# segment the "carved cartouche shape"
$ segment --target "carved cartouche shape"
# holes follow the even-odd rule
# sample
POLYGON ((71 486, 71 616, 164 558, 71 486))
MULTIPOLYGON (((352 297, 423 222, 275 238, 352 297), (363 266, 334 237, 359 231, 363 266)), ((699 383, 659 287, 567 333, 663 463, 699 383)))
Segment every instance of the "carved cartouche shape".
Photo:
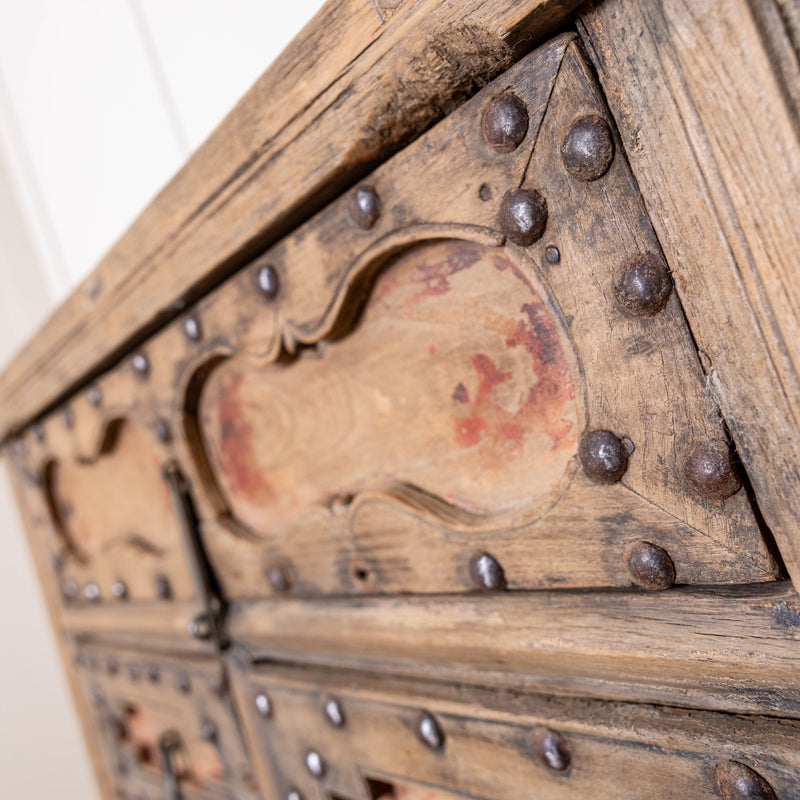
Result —
POLYGON ((152 596, 153 575, 168 574, 175 598, 191 596, 193 591, 188 571, 184 566, 181 530, 167 483, 163 480, 161 458, 155 450, 152 434, 137 423, 115 421, 109 428, 99 453, 90 460, 53 463, 48 471, 48 491, 57 529, 73 559, 67 563, 67 573, 82 581, 89 578, 100 583, 106 593, 113 581, 124 580, 133 599, 152 596))
POLYGON ((243 355, 227 360, 211 374, 201 396, 198 422, 210 465, 233 515, 255 532, 271 535, 286 530, 308 506, 371 489, 411 486, 468 512, 496 514, 540 509, 551 497, 576 449, 578 422, 573 388, 555 322, 524 273, 503 251, 459 239, 420 244, 397 256, 378 278, 355 329, 347 337, 307 352, 289 364, 258 365, 243 355))

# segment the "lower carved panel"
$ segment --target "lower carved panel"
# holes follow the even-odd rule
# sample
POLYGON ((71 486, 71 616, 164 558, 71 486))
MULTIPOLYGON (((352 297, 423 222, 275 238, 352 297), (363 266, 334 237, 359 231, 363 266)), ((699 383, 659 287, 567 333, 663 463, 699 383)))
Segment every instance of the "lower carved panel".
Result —
POLYGON ((171 659, 156 655, 88 647, 80 649, 75 656, 79 677, 92 710, 92 725, 96 730, 112 776, 116 798, 138 800, 165 798, 172 800, 259 800, 228 693, 227 679, 220 661, 212 659, 171 659))
POLYGON ((263 763, 258 769, 264 795, 307 800, 384 800, 388 797, 439 800, 461 793, 493 800, 518 799, 520 794, 552 800, 618 800, 624 798, 717 800, 721 797, 800 799, 800 723, 651 706, 549 698, 512 691, 493 691, 457 686, 371 678, 367 674, 241 664, 231 672, 254 753, 263 763), (726 794, 729 787, 752 790, 750 794, 726 794))

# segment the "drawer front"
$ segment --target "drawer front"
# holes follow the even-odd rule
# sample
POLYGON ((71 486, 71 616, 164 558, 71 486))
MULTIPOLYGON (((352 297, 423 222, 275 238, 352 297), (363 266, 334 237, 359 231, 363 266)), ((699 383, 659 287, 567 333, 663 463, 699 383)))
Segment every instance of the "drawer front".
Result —
POLYGON ((208 659, 172 659, 153 653, 83 647, 74 652, 77 671, 118 792, 119 797, 237 799, 258 800, 260 795, 254 785, 251 771, 229 696, 225 671, 219 661, 208 659))
MULTIPOLYGON (((131 589, 146 594, 179 538, 159 470, 172 458, 190 482, 205 551, 225 597, 234 601, 288 592, 296 596, 461 593, 475 590, 614 587, 770 582, 783 576, 734 461, 719 410, 713 402, 664 259, 600 91, 574 37, 565 34, 540 49, 202 301, 69 405, 74 428, 47 419, 45 443, 31 442, 28 471, 43 474, 59 533, 75 563, 103 550, 105 582, 113 581, 113 552, 139 548, 131 589)), ((175 592, 188 597, 195 591, 178 566, 169 564, 175 592)))
POLYGON ((352 800, 378 800, 387 796, 449 798, 452 794, 501 800, 518 797, 522 786, 528 794, 559 800, 589 797, 605 800, 629 797, 667 800, 682 796, 719 800, 721 786, 734 775, 746 781, 754 772, 784 800, 800 797, 797 772, 800 767, 800 726, 755 716, 747 719, 705 712, 691 712, 648 706, 560 700, 513 691, 497 692, 403 681, 376 681, 368 675, 240 664, 234 671, 237 695, 248 700, 243 711, 255 755, 267 764, 259 769, 262 778, 275 784, 262 790, 286 798, 294 790, 307 800, 337 797, 352 800))

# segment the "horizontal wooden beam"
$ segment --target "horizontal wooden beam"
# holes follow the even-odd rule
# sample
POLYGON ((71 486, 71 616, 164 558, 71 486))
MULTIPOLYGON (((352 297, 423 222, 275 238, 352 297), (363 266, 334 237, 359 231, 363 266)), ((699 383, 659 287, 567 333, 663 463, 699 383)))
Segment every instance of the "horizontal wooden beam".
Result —
POLYGON ((425 598, 420 597, 261 601, 235 609, 231 619, 231 635, 258 657, 298 663, 321 664, 475 684, 512 687, 549 693, 624 699, 634 696, 642 701, 741 712, 759 712, 800 718, 800 655, 800 599, 787 582, 770 586, 708 591, 677 589, 661 593, 569 591, 425 598))
POLYGON ((425 0, 403 4, 389 16, 380 14, 371 0, 329 0, 105 257, 95 271, 58 310, 0 377, 0 438, 4 438, 82 384, 182 310, 189 303, 256 255, 455 107, 562 23, 579 0, 464 0, 456 4, 425 0))

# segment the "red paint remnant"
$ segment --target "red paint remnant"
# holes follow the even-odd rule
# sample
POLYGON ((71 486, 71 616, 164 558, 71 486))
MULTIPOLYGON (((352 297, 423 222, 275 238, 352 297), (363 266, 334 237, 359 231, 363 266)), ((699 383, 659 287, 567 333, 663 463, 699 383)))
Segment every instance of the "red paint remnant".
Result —
MULTIPOLYGON (((474 243, 461 240, 448 240, 443 242, 445 255, 434 261, 425 261, 412 270, 402 269, 408 260, 415 262, 418 258, 419 248, 413 248, 400 256, 381 276, 375 288, 374 295, 375 299, 397 307, 402 316, 406 316, 422 300, 448 293, 451 287, 449 277, 478 263, 483 257, 483 247, 474 243), (403 293, 396 300, 392 295, 399 291, 403 293), (421 288, 415 288, 421 284, 421 288)), ((430 243, 420 246, 426 249, 430 248, 430 243)))
POLYGON ((220 455, 220 468, 229 479, 231 491, 235 494, 260 504, 264 504, 274 499, 274 491, 264 476, 255 453, 252 440, 253 429, 245 414, 247 405, 241 398, 240 391, 244 378, 243 374, 236 374, 224 383, 220 391, 218 411, 220 455))
POLYGON ((469 447, 473 446, 479 442, 483 431, 487 428, 487 422, 476 415, 456 420, 456 439, 460 447, 469 447))
POLYGON ((432 356, 436 354, 437 350, 436 346, 430 344, 429 349, 429 356, 430 354, 432 356))
POLYGON ((467 415, 454 417, 456 443, 461 447, 480 446, 480 456, 484 468, 496 468, 521 455, 528 436, 544 433, 551 439, 550 452, 575 448, 574 421, 563 418, 566 404, 574 398, 574 391, 553 321, 541 302, 532 302, 522 305, 523 318, 517 321, 505 342, 508 347, 524 346, 531 355, 534 382, 526 380, 527 376, 516 376, 523 386, 531 385, 521 406, 513 413, 492 398, 492 389, 513 379, 512 371, 500 369, 488 354, 474 353, 470 359, 479 379, 477 392, 467 415))
POLYGON ((457 402, 461 403, 465 403, 469 402, 469 394, 468 390, 465 385, 461 382, 459 382, 454 391, 452 395, 452 399, 457 402))

